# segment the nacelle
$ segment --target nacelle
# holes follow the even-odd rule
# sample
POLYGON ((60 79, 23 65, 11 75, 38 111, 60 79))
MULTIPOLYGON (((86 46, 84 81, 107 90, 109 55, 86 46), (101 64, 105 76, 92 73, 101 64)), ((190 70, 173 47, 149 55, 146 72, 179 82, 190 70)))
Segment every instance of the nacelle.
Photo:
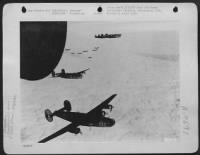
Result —
POLYGON ((68 131, 75 134, 77 134, 81 133, 81 129, 79 128, 73 128, 68 131))
POLYGON ((107 105, 103 108, 106 109, 110 109, 108 110, 112 111, 113 107, 112 105, 107 105))
POLYGON ((72 108, 71 107, 70 101, 66 100, 64 102, 64 108, 68 111, 70 112, 72 108))
POLYGON ((106 115, 106 112, 105 111, 101 111, 101 115, 104 116, 106 115))

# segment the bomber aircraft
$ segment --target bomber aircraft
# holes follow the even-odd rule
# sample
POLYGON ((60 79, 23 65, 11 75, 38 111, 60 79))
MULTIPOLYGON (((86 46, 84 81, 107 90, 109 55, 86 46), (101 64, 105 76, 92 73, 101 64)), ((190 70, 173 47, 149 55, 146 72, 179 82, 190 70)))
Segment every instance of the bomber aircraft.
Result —
POLYGON ((121 34, 99 34, 94 36, 96 37, 94 38, 120 38, 121 36, 121 34))
POLYGON ((39 141, 39 143, 44 143, 65 133, 65 132, 69 132, 75 134, 82 134, 81 130, 77 127, 79 126, 98 127, 111 127, 115 124, 115 120, 111 118, 107 117, 105 117, 106 113, 103 109, 109 109, 111 113, 113 106, 109 104, 117 94, 114 94, 112 95, 100 104, 93 109, 87 113, 73 112, 71 112, 71 105, 69 101, 67 100, 64 101, 64 107, 60 109, 53 112, 53 113, 48 109, 45 110, 45 116, 47 120, 47 121, 51 122, 53 121, 53 117, 56 116, 68 121, 71 122, 71 123, 60 130, 49 136, 39 141))
POLYGON ((90 70, 88 69, 90 68, 83 70, 79 72, 69 73, 65 73, 65 70, 63 69, 62 68, 61 73, 54 73, 56 72, 52 71, 52 78, 59 77, 69 79, 80 79, 84 76, 82 75, 86 73, 86 71, 90 70))

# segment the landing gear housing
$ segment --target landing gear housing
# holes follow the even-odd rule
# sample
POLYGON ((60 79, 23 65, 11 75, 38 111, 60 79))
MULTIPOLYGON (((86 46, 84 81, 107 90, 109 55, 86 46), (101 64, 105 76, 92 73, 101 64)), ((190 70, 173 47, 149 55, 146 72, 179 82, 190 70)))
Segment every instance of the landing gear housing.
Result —
POLYGON ((64 105, 65 111, 66 109, 69 113, 70 112, 72 108, 71 109, 71 105, 70 101, 66 100, 64 101, 64 105))

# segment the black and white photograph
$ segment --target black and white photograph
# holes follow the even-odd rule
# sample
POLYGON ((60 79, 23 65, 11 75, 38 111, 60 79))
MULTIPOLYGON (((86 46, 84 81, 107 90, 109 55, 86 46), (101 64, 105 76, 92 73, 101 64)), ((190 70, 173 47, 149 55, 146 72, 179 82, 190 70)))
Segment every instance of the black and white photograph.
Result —
POLYGON ((6 153, 32 154, 75 153, 194 153, 198 147, 198 103, 197 22, 197 10, 195 4, 153 3, 86 3, 82 4, 66 3, 59 4, 43 3, 21 4, 7 4, 3 9, 3 127, 4 149, 6 153))
POLYGON ((180 127, 179 62, 179 35, 177 31, 138 31, 133 28, 145 24, 137 22, 20 22, 21 67, 21 111, 23 126, 21 130, 21 138, 23 142, 73 141, 161 141, 165 138, 174 138, 178 139, 180 135, 180 127))

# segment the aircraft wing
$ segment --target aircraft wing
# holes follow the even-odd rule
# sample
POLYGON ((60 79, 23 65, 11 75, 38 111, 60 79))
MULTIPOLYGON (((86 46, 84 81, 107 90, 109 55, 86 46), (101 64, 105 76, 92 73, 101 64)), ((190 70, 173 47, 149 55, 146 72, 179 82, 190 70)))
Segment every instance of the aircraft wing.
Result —
POLYGON ((72 129, 77 127, 78 125, 72 123, 66 126, 60 130, 45 138, 39 141, 38 143, 44 143, 50 140, 59 136, 72 129))
POLYGON ((57 77, 61 76, 61 73, 56 73, 55 76, 57 77))
POLYGON ((108 98, 96 107, 87 113, 89 115, 95 115, 101 112, 102 109, 112 101, 112 99, 118 94, 114 94, 108 98))
POLYGON ((89 70, 89 69, 90 68, 86 69, 79 72, 77 73, 81 74, 85 73, 88 69, 89 70))
POLYGON ((60 77, 60 73, 54 73, 56 74, 51 77, 53 78, 60 77))

